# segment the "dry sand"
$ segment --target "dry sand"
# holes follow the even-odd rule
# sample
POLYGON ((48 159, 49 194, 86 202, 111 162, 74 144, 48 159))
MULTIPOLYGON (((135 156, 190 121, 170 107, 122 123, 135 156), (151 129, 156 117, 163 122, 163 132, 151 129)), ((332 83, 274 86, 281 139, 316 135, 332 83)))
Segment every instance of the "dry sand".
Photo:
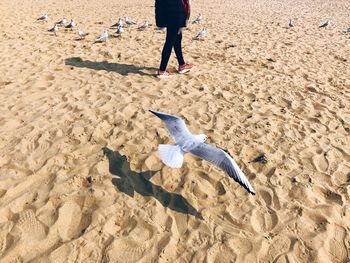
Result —
MULTIPOLYGON (((154 0, 105 1, 1 0, 0 5, 0 220, 0 262, 289 262, 349 262, 350 252, 350 35, 343 32, 349 25, 349 0, 328 1, 218 0, 213 1, 193 0, 192 17, 201 12, 208 32, 205 41, 191 41, 202 25, 192 25, 184 33, 183 43, 186 61, 196 64, 194 70, 187 76, 176 75, 170 80, 160 80, 152 76, 158 66, 164 33, 154 30, 154 0), (257 192, 256 196, 249 195, 221 171, 189 154, 182 169, 169 169, 160 162, 157 150, 158 143, 172 143, 161 121, 146 111, 150 108, 183 116, 192 132, 208 134, 210 143, 227 149, 235 158, 257 192), (93 44, 94 39, 106 28, 126 15, 140 23, 147 18, 152 26, 143 32, 129 27, 121 38, 110 38, 106 44, 93 44), (57 37, 45 31, 64 16, 73 17, 81 28, 91 34, 85 40, 77 41, 77 33, 60 29, 57 37), (334 25, 325 31, 317 28, 325 19, 331 19, 334 25), (249 162, 264 152, 269 162, 262 164, 249 162), (49 23, 35 21, 44 11, 49 13, 49 23), (287 27, 289 17, 295 21, 296 27, 290 31, 287 27), (105 158, 99 150, 105 146, 105 158)), ((168 69, 177 67, 174 55, 168 69)))

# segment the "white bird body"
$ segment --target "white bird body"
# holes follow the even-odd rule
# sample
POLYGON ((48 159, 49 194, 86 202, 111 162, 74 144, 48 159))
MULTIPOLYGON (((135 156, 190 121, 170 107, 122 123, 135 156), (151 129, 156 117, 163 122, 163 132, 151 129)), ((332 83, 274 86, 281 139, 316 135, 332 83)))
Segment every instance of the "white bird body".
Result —
POLYGON ((122 26, 121 24, 119 27, 118 25, 117 32, 115 33, 120 34, 124 32, 124 30, 122 26))
POLYGON ((202 15, 200 13, 192 23, 195 24, 200 23, 202 19, 202 15))
POLYGON ((161 144, 158 146, 160 157, 163 163, 172 168, 178 168, 182 167, 185 153, 190 152, 198 157, 208 161, 222 169, 232 178, 247 190, 250 194, 255 194, 255 191, 239 167, 230 155, 223 150, 207 144, 205 143, 207 136, 203 134, 195 135, 191 134, 187 128, 185 122, 177 116, 171 115, 164 113, 151 110, 149 111, 151 112, 162 120, 175 142, 175 145, 169 145, 161 144))
POLYGON ((206 34, 206 29, 203 27, 197 34, 197 35, 192 39, 197 40, 201 38, 205 36, 204 35, 206 34))
POLYGON ((99 37, 96 41, 97 42, 105 42, 108 38, 109 34, 108 36, 108 32, 106 29, 99 37))
POLYGON ((121 18, 118 18, 116 23, 111 26, 111 28, 122 26, 123 26, 123 23, 121 18))
POLYGON ((149 24, 148 20, 144 21, 138 28, 139 29, 143 29, 147 28, 149 24))
POLYGON ((67 21, 66 17, 63 17, 62 20, 61 20, 55 24, 59 25, 57 26, 64 26, 67 22, 67 21))
POLYGON ((37 20, 41 21, 45 21, 45 23, 48 19, 48 15, 46 12, 45 14, 38 18, 37 20))
POLYGON ((125 19, 125 23, 128 25, 133 25, 137 23, 132 20, 127 17, 129 16, 126 16, 125 19))
POLYGON ((90 34, 83 31, 78 27, 78 34, 82 40, 84 38, 88 35, 90 34))
POLYGON ((57 24, 55 24, 52 28, 47 31, 49 32, 53 32, 56 36, 56 32, 58 32, 59 28, 57 24))
POLYGON ((76 24, 74 20, 72 18, 70 22, 66 27, 67 28, 71 28, 71 29, 76 26, 76 24))

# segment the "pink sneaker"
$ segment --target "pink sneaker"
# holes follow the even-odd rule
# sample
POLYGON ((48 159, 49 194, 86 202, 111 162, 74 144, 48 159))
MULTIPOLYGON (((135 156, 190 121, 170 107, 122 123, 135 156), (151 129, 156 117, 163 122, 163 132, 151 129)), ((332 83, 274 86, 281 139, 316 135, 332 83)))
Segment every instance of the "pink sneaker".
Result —
POLYGON ((177 71, 181 74, 183 74, 189 72, 193 66, 192 64, 185 63, 184 65, 180 66, 179 65, 179 70, 177 71))
POLYGON ((172 72, 171 74, 170 72, 165 70, 166 71, 160 71, 159 69, 157 76, 159 78, 168 78, 172 76, 172 72))

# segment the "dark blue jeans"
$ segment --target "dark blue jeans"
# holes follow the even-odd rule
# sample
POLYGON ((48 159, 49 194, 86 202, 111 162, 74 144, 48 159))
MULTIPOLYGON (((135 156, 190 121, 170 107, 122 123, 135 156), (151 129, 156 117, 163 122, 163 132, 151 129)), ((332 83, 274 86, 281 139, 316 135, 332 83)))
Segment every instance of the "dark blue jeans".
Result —
POLYGON ((174 48, 177 59, 180 66, 184 64, 185 64, 183 57, 182 50, 182 44, 181 46, 182 38, 182 33, 178 34, 179 28, 175 28, 169 27, 167 28, 166 39, 162 53, 162 57, 160 66, 159 70, 161 71, 165 71, 171 54, 172 48, 174 48))

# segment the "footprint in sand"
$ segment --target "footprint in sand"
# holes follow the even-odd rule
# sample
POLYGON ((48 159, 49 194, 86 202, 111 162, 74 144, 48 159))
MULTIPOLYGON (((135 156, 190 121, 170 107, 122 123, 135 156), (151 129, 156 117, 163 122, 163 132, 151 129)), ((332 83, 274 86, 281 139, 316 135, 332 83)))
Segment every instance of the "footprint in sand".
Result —
POLYGON ((283 254, 287 253, 290 249, 291 244, 291 240, 288 237, 284 236, 278 236, 274 238, 272 243, 269 248, 267 254, 264 258, 266 261, 267 262, 275 262, 280 260, 280 258, 283 263, 283 258, 284 258, 283 254))
POLYGON ((228 246, 224 245, 214 244, 209 250, 207 253, 207 262, 218 263, 227 263, 236 262, 236 260, 237 256, 235 254, 228 246))
POLYGON ((75 237, 79 234, 81 233, 80 224, 82 217, 82 213, 81 209, 79 205, 73 202, 66 202, 59 210, 59 214, 58 219, 56 223, 57 224, 58 232, 63 241, 67 241, 70 240, 75 237))
POLYGON ((332 174, 338 170, 338 167, 342 159, 342 154, 338 151, 334 149, 331 149, 326 153, 325 157, 328 162, 328 173, 332 175, 332 174))
POLYGON ((138 262, 146 251, 148 242, 145 242, 141 243, 137 242, 131 238, 120 238, 122 239, 118 239, 114 240, 112 244, 106 249, 106 253, 109 260, 109 262, 122 263, 127 263, 138 262))
POLYGON ((344 263, 349 262, 349 254, 350 248, 345 246, 345 241, 346 231, 344 228, 337 225, 333 225, 330 229, 330 232, 333 234, 328 235, 328 239, 326 242, 326 249, 330 257, 332 263, 344 263))
POLYGON ((39 221, 37 220, 36 216, 33 211, 34 210, 28 209, 30 210, 25 210, 19 213, 19 219, 17 223, 18 228, 22 231, 22 239, 26 242, 38 241, 44 239, 46 236, 44 225, 39 221))
POLYGON ((13 226, 13 223, 10 221, 6 221, 8 222, 1 223, 0 226, 0 257, 4 254, 7 248, 10 247, 11 243, 9 238, 8 235, 8 234, 11 230, 13 226))
POLYGON ((271 230, 276 226, 278 222, 278 218, 276 212, 271 209, 262 208, 258 208, 253 211, 251 218, 251 224, 254 230, 258 233, 263 233, 271 230))
POLYGON ((312 158, 312 160, 313 164, 318 171, 326 173, 328 168, 329 164, 323 153, 322 154, 314 155, 312 158))

